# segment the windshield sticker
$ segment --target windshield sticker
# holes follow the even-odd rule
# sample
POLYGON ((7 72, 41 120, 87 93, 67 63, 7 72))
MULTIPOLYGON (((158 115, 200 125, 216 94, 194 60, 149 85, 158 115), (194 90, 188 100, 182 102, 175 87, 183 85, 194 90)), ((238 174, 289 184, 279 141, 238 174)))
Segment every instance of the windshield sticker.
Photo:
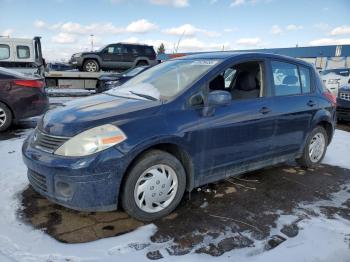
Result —
POLYGON ((194 61, 190 64, 195 65, 203 65, 212 66, 218 63, 218 61, 216 60, 196 60, 194 61))

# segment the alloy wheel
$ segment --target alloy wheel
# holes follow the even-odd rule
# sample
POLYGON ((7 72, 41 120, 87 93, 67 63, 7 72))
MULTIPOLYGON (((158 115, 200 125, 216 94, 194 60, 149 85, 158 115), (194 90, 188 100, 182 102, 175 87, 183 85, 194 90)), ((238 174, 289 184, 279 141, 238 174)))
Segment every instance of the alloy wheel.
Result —
POLYGON ((0 127, 1 127, 6 123, 7 119, 6 113, 3 108, 0 107, 0 127))
POLYGON ((139 178, 136 183, 134 191, 134 198, 135 202, 140 209, 145 212, 149 213, 153 213, 158 212, 166 208, 171 204, 175 197, 178 189, 178 179, 176 174, 173 168, 167 165, 163 164, 159 164, 151 167, 144 171, 139 178))
POLYGON ((96 63, 92 62, 88 62, 85 67, 86 71, 89 72, 95 72, 97 71, 97 67, 96 63))

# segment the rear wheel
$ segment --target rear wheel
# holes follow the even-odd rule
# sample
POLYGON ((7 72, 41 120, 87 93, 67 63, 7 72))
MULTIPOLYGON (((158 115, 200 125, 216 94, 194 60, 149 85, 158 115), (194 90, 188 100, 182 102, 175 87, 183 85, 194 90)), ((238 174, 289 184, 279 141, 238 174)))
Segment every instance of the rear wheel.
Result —
POLYGON ((87 72, 98 72, 100 70, 98 62, 95 60, 94 60, 89 59, 85 61, 83 66, 83 70, 87 72))
POLYGON ((151 221, 165 216, 175 209, 181 200, 185 190, 186 182, 186 176, 185 171, 180 161, 175 157, 169 153, 158 150, 152 150, 143 155, 134 165, 128 174, 122 190, 122 205, 125 211, 131 216, 142 221, 151 221))
POLYGON ((318 126, 311 132, 307 140, 303 153, 302 157, 297 160, 300 165, 307 168, 312 167, 321 162, 325 155, 328 143, 328 136, 326 131, 323 127, 319 126, 318 126))
POLYGON ((12 123, 12 114, 9 108, 4 104, 0 102, 0 131, 4 131, 9 128, 12 123))

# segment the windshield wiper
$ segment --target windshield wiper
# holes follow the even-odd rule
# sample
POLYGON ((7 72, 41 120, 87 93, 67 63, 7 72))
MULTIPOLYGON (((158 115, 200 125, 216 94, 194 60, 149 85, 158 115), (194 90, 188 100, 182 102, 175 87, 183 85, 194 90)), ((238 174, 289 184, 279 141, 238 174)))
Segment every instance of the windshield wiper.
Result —
POLYGON ((156 101, 158 101, 158 99, 154 97, 144 94, 138 93, 131 91, 129 91, 131 94, 141 97, 145 98, 149 100, 156 101))

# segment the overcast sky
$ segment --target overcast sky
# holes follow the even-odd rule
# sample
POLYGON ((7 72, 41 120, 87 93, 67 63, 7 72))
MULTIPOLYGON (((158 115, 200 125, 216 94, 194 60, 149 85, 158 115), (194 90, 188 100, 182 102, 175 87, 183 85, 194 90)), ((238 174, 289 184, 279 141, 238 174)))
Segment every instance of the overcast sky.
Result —
POLYGON ((167 52, 173 52, 182 34, 178 52, 189 51, 243 49, 273 47, 281 47, 317 45, 338 44, 350 44, 350 0, 344 0, 233 0, 72 0, 0 0, 0 35, 9 35, 13 37, 25 37, 42 36, 44 55, 48 60, 68 59, 74 52, 82 51, 91 49, 91 34, 94 35, 94 49, 113 42, 137 42, 151 44, 157 47, 163 42, 167 52))

